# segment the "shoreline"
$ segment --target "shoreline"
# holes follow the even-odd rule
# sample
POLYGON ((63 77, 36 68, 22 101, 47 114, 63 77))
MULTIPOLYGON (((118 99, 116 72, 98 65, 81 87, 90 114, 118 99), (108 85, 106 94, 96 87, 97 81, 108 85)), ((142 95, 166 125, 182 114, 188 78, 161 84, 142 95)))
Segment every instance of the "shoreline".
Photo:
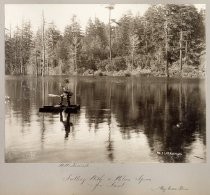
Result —
MULTIPOLYGON (((84 71, 79 70, 78 73, 71 71, 73 72, 69 72, 66 74, 56 74, 52 72, 48 75, 44 75, 44 77, 47 76, 66 76, 95 77, 104 77, 108 76, 113 77, 137 77, 158 78, 173 78, 180 79, 184 78, 189 79, 206 79, 206 75, 204 65, 203 65, 196 68, 192 66, 183 66, 182 73, 180 73, 180 69, 174 66, 173 66, 168 69, 168 76, 166 75, 165 70, 163 67, 159 69, 156 68, 156 67, 144 69, 140 68, 132 69, 134 70, 128 69, 116 71, 96 70, 88 69, 84 71)), ((25 76, 42 77, 41 75, 29 74, 22 75, 20 74, 5 74, 5 76, 25 76)))
POLYGON ((30 74, 24 75, 5 75, 5 77, 35 77, 40 78, 57 76, 59 77, 63 76, 65 77, 69 76, 78 77, 110 77, 125 77, 130 78, 128 77, 143 78, 154 78, 177 79, 198 79, 205 80, 206 78, 205 76, 199 77, 201 76, 195 77, 197 76, 171 76, 167 77, 167 76, 154 75, 150 74, 145 74, 141 73, 137 75, 128 75, 130 76, 122 75, 117 75, 113 74, 101 75, 91 74, 87 75, 79 74, 70 74, 54 75, 47 75, 43 76, 39 75, 40 76, 32 75, 28 75, 30 74))

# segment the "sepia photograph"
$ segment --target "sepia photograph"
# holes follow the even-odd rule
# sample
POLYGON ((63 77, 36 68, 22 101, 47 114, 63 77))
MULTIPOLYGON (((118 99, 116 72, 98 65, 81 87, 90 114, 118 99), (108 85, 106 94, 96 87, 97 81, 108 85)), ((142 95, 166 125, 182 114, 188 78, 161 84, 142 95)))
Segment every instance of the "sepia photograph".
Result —
POLYGON ((73 162, 82 163, 206 163, 206 32, 206 4, 201 4, 5 4, 5 49, 5 163, 69 163, 73 162))

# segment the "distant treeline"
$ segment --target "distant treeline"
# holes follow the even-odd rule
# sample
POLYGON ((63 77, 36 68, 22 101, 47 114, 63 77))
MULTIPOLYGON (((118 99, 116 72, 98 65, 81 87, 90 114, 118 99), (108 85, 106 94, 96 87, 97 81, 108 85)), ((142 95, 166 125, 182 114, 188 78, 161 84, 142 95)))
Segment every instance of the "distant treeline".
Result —
POLYGON ((5 29, 5 54, 6 74, 19 75, 33 74, 38 75, 73 74, 81 74, 101 72, 102 73, 128 71, 133 72, 137 71, 141 72, 155 72, 161 74, 173 74, 173 69, 186 73, 189 69, 204 71, 204 67, 201 62, 205 51, 205 10, 198 11, 193 5, 179 5, 170 4, 166 5, 154 5, 148 8, 143 16, 133 16, 131 12, 127 12, 117 21, 111 19, 111 60, 110 57, 110 31, 109 24, 105 24, 97 18, 93 20, 89 19, 85 32, 82 32, 81 27, 77 20, 76 16, 73 16, 70 24, 66 26, 64 33, 61 33, 54 23, 47 23, 43 14, 43 22, 35 35, 32 31, 30 21, 23 22, 21 26, 17 26, 13 32, 9 29, 5 29))

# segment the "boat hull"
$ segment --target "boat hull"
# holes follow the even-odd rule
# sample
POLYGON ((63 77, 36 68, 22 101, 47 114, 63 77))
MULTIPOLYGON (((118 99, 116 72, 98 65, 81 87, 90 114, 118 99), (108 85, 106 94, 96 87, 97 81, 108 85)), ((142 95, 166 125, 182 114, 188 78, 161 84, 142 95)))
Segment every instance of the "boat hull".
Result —
POLYGON ((41 108, 39 108, 39 112, 54 113, 59 113, 65 111, 63 112, 70 113, 77 113, 80 109, 80 105, 63 106, 58 105, 54 106, 45 106, 41 108))

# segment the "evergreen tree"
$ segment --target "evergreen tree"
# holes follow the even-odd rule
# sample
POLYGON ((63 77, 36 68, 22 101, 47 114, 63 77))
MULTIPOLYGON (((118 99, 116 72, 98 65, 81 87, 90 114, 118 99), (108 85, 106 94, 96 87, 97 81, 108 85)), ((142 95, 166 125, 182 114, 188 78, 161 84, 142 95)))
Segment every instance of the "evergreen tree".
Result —
POLYGON ((105 71, 116 71, 139 68, 157 72, 169 74, 169 70, 174 68, 181 71, 189 67, 200 69, 200 65, 203 61, 206 46, 205 41, 205 11, 201 9, 200 13, 193 5, 166 4, 168 5, 154 5, 150 6, 143 16, 133 16, 130 11, 125 14, 117 21, 113 19, 111 24, 112 54, 112 63, 110 63, 109 56, 109 24, 106 25, 97 18, 93 20, 89 19, 85 32, 86 33, 82 33, 80 25, 75 15, 72 18, 70 24, 66 26, 63 35, 52 22, 48 26, 43 16, 43 26, 33 35, 30 22, 23 21, 21 25, 16 27, 13 32, 6 30, 5 39, 5 70, 6 74, 34 74, 38 75, 47 74, 61 74, 82 73, 88 70, 94 71, 98 70, 105 71))
POLYGON ((61 38, 61 34, 60 33, 56 28, 55 24, 53 23, 52 22, 48 28, 47 28, 45 33, 46 37, 46 47, 47 65, 47 69, 48 75, 50 71, 53 72, 53 69, 57 67, 58 67, 59 57, 57 50, 58 43, 61 38))

